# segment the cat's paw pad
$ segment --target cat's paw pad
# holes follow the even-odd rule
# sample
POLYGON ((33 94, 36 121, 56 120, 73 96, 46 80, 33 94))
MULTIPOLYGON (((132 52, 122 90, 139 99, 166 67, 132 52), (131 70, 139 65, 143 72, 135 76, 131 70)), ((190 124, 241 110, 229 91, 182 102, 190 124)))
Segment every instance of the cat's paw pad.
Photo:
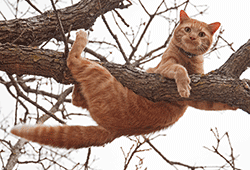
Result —
POLYGON ((86 45, 88 42, 88 36, 87 32, 81 30, 77 32, 76 35, 76 41, 81 41, 86 47, 86 45))
POLYGON ((88 36, 87 32, 86 32, 82 30, 81 30, 77 32, 76 33, 76 37, 78 38, 82 38, 87 39, 87 35, 88 36))
POLYGON ((188 98, 190 95, 191 86, 189 85, 190 83, 190 79, 188 76, 187 78, 179 80, 176 81, 177 85, 177 89, 181 97, 183 97, 188 98))

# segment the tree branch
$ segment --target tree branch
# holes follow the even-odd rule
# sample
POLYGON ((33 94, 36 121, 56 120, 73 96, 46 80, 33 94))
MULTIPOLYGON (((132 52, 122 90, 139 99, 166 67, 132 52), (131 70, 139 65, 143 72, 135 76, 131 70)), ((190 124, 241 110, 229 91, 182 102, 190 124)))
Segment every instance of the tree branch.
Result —
MULTIPOLYGON (((15 44, 37 46, 41 45, 44 42, 53 38, 60 37, 61 35, 58 29, 58 22, 54 11, 50 10, 45 12, 41 15, 39 15, 25 19, 15 19, 7 21, 0 21, 0 43, 4 43, 11 42, 16 39, 15 44)), ((60 15, 65 34, 69 31, 70 26, 72 25, 71 30, 83 29, 89 29, 93 25, 96 20, 96 18, 105 13, 116 8, 126 8, 130 5, 124 5, 122 0, 101 0, 103 1, 95 0, 83 0, 71 6, 61 9, 57 10, 60 15)))
POLYGON ((240 49, 237 50, 237 52, 233 53, 228 60, 228 61, 223 64, 217 71, 233 77, 235 78, 239 78, 242 73, 248 68, 246 67, 250 67, 250 40, 249 38, 248 42, 241 46, 240 49))
POLYGON ((8 75, 8 76, 10 79, 12 83, 16 90, 16 92, 18 95, 19 96, 26 100, 27 101, 35 106, 41 110, 45 113, 49 115, 49 116, 53 118, 57 121, 62 124, 66 124, 65 122, 58 118, 52 113, 49 111, 48 111, 40 105, 32 100, 21 92, 20 88, 18 87, 17 83, 11 75, 8 75))
POLYGON ((120 42, 119 42, 118 38, 113 32, 107 22, 105 17, 103 16, 105 15, 102 15, 102 19, 108 30, 112 36, 115 40, 123 57, 126 62, 126 64, 128 64, 129 66, 130 62, 127 57, 122 47, 120 42))
MULTIPOLYGON (((15 145, 11 148, 12 150, 12 152, 7 162, 6 167, 7 170, 12 170, 15 166, 17 164, 18 160, 22 153, 20 152, 22 151, 21 149, 27 142, 27 140, 20 138, 15 145)), ((48 111, 53 114, 59 110, 59 106, 63 103, 68 94, 72 91, 72 88, 68 88, 62 93, 58 99, 58 100, 54 106, 48 111)), ((51 117, 46 114, 45 113, 38 121, 38 123, 43 123, 51 117)))
POLYGON ((41 14, 44 14, 33 4, 31 4, 33 3, 29 0, 25 0, 26 2, 38 12, 41 14))
MULTIPOLYGON (((60 29, 61 36, 63 40, 65 48, 65 50, 64 54, 65 58, 67 58, 69 51, 67 39, 65 35, 65 34, 62 23, 57 10, 56 8, 53 0, 51 0, 51 3, 55 13, 59 26, 59 31, 60 29)), ((69 29, 70 31, 71 29, 71 25, 69 29)))
MULTIPOLYGON (((226 103, 230 105, 238 107, 250 114, 250 90, 246 80, 243 81, 238 79, 239 75, 250 65, 250 40, 240 48, 236 53, 231 56, 225 64, 217 70, 211 72, 205 75, 191 75, 191 86, 192 88, 190 97, 187 99, 180 97, 177 91, 175 82, 158 74, 151 74, 139 71, 130 66, 116 64, 105 62, 100 62, 100 64, 109 70, 113 76, 125 86, 132 90, 137 94, 142 96, 152 101, 164 101, 169 102, 179 100, 197 100, 201 101, 203 100, 226 103)), ((60 83, 66 84, 75 83, 68 69, 62 52, 58 52, 51 50, 42 50, 37 48, 5 43, 7 44, 0 44, 0 70, 4 71, 10 74, 14 74, 23 75, 21 74, 37 75, 47 77, 52 77, 60 83)))

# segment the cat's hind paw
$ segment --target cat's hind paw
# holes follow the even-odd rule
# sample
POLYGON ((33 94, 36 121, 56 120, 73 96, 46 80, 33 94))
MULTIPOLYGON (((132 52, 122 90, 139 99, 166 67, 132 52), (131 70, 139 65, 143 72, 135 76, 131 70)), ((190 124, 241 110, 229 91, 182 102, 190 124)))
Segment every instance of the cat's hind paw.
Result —
POLYGON ((87 45, 88 41, 88 36, 87 32, 81 30, 77 32, 76 35, 76 40, 75 41, 79 43, 80 45, 81 43, 81 46, 85 47, 87 45))

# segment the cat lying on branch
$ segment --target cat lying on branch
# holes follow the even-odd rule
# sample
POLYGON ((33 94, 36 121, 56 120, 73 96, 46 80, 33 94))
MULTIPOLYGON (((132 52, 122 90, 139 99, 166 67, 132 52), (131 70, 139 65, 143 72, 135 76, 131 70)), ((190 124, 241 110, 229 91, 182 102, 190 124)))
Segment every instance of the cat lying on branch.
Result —
MULTIPOLYGON (((188 100, 168 102, 153 102, 137 94, 125 87, 112 76, 109 71, 97 63, 80 56, 88 41, 86 32, 79 31, 68 57, 67 64, 74 78, 79 83, 75 85, 72 97, 72 103, 76 106, 88 109, 92 118, 93 118, 99 126, 57 126, 53 127, 41 125, 33 126, 28 125, 16 126, 10 132, 16 135, 38 143, 55 147, 66 148, 78 148, 94 146, 101 146, 112 141, 116 138, 122 136, 141 135, 155 132, 173 125, 184 113, 189 106, 204 110, 236 110, 237 108, 219 102, 197 101, 192 101, 188 100)), ((203 74, 203 55, 210 47, 212 43, 213 35, 221 25, 217 22, 208 24, 189 18, 185 11, 180 11, 180 23, 176 29, 173 37, 167 49, 164 53, 161 62, 154 68, 147 69, 147 73, 158 73, 168 78, 175 80, 179 94, 184 99, 189 97, 190 93, 190 74, 203 74)))

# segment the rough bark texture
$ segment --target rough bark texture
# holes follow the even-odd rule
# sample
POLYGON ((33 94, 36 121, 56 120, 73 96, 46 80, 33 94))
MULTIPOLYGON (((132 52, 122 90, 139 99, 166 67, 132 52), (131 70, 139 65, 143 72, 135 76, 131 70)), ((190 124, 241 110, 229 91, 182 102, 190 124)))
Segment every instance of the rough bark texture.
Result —
MULTIPOLYGON (((44 14, 39 15, 25 19, 17 19, 6 21, 0 21, 0 43, 12 43, 24 45, 38 46, 47 41, 53 38, 60 39, 60 33, 55 13, 53 10, 42 13, 44 14)), ((81 0, 80 2, 74 5, 61 9, 57 10, 59 14, 65 33, 69 31, 70 25, 72 30, 83 29, 89 29, 94 23, 97 17, 107 12, 116 8, 125 8, 126 6, 122 4, 122 0, 81 0)))
POLYGON ((232 54, 228 61, 223 64, 217 71, 226 75, 233 76, 231 77, 239 78, 242 73, 248 68, 246 67, 250 67, 250 40, 249 38, 248 42, 241 46, 236 53, 232 54))
POLYGON ((73 82, 73 80, 68 80, 68 76, 63 74, 69 74, 69 71, 63 71, 67 68, 64 56, 62 52, 58 52, 51 50, 44 50, 37 48, 29 46, 10 44, 9 42, 4 44, 0 44, 0 70, 5 71, 11 74, 23 75, 24 74, 38 75, 46 77, 53 77, 56 81, 64 84, 68 84, 73 82))
MULTIPOLYGON (((241 81, 239 77, 250 65, 250 39, 246 44, 241 47, 238 51, 231 56, 225 64, 218 69, 205 75, 191 75, 192 84, 191 85, 192 89, 191 92, 191 96, 187 99, 180 97, 177 91, 175 81, 167 79, 157 74, 149 74, 135 69, 125 65, 121 65, 112 63, 105 62, 99 63, 110 71, 113 76, 125 86, 134 91, 135 93, 153 101, 164 101, 187 100, 204 100, 221 102, 236 106, 249 113, 250 113, 250 90, 246 81, 241 81)), ((6 43, 0 45, 0 70, 13 74, 17 74, 21 75, 24 74, 37 75, 47 77, 52 77, 60 83, 66 84, 75 83, 66 65, 66 61, 63 57, 63 53, 50 50, 43 50, 31 47, 6 43)))

